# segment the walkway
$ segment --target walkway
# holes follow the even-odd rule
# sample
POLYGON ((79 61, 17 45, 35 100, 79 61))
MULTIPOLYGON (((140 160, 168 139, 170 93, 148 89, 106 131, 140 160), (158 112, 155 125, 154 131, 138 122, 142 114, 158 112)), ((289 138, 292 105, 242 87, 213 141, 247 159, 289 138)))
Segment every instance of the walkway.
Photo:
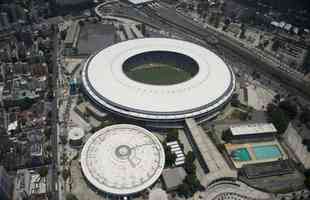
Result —
POLYGON ((191 119, 186 119, 186 125, 189 130, 191 134, 195 144, 198 148, 204 161, 207 166, 209 170, 209 173, 207 173, 202 182, 202 184, 207 186, 212 182, 220 178, 226 177, 237 178, 237 172, 234 170, 230 169, 226 161, 211 140, 207 134, 203 131, 202 127, 198 126, 194 119, 190 118, 191 119))

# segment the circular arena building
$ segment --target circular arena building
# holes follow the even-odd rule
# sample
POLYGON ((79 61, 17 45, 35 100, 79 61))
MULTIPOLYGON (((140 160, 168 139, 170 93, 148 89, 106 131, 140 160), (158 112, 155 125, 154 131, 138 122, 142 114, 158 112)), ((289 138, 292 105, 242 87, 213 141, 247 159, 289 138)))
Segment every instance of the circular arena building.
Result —
POLYGON ((120 196, 125 196, 137 193, 151 186, 160 176, 164 167, 165 160, 165 156, 163 148, 159 140, 152 133, 145 129, 134 125, 124 124, 120 124, 104 128, 98 131, 90 137, 83 148, 81 155, 81 165, 83 173, 87 180, 100 191, 110 194, 120 196))
POLYGON ((87 61, 82 72, 83 87, 87 95, 98 107, 129 118, 146 122, 165 123, 178 122, 182 121, 186 118, 195 118, 198 122, 215 116, 229 101, 233 93, 235 86, 235 78, 232 70, 222 59, 212 52, 201 46, 188 42, 179 40, 163 38, 146 38, 126 41, 111 46, 91 56, 87 61))

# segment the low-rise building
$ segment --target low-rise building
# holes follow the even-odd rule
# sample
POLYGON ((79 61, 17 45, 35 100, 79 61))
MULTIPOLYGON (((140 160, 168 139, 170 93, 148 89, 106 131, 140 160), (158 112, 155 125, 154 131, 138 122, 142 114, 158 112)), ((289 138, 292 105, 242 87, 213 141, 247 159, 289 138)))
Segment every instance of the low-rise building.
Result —
POLYGON ((78 21, 74 21, 69 28, 68 28, 66 37, 64 42, 65 48, 65 53, 68 54, 76 53, 77 51, 77 45, 78 39, 80 32, 80 26, 78 21))
POLYGON ((0 199, 3 200, 11 200, 12 198, 13 183, 10 176, 9 175, 6 171, 4 167, 2 166, 0 166, 0 199))
POLYGON ((296 127, 295 123, 290 123, 287 129, 283 135, 284 140, 286 143, 294 153, 296 156, 306 169, 310 169, 310 140, 309 129, 308 129, 304 126, 296 127))
POLYGON ((22 200, 26 197, 33 199, 47 200, 47 187, 47 177, 40 177, 40 175, 36 172, 34 170, 22 169, 23 170, 18 170, 15 179, 14 183, 14 187, 13 200, 22 200))
POLYGON ((164 182, 164 186, 166 191, 172 191, 177 190, 178 186, 183 183, 184 178, 186 177, 186 173, 183 167, 175 167, 177 168, 172 168, 163 170, 162 175, 162 177, 164 182))
POLYGON ((229 130, 224 132, 225 136, 225 140, 227 140, 227 142, 234 143, 241 143, 246 142, 246 143, 250 142, 261 141, 266 141, 273 140, 276 133, 277 133, 277 130, 272 123, 255 123, 253 124, 239 125, 235 125, 230 127, 229 130))

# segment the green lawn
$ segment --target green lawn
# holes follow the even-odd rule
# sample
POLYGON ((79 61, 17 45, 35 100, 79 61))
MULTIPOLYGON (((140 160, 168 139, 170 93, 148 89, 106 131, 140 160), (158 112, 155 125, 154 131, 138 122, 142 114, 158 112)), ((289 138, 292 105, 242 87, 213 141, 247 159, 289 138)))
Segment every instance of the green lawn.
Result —
POLYGON ((166 85, 179 83, 190 79, 191 78, 191 74, 183 70, 177 68, 170 65, 162 64, 151 64, 153 65, 147 64, 149 65, 135 67, 135 68, 127 72, 126 73, 128 77, 136 81, 149 84, 162 85, 166 85))

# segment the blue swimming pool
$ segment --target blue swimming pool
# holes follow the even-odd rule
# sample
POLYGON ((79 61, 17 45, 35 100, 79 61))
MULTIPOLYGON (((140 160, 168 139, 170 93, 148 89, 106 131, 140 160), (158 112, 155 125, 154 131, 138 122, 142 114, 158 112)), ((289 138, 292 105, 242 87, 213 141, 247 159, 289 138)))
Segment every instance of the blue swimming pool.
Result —
POLYGON ((247 149, 245 148, 240 148, 238 149, 237 149, 233 151, 232 151, 231 155, 234 160, 239 161, 247 161, 251 160, 250 154, 249 153, 247 149))
POLYGON ((254 152, 257 160, 268 159, 279 158, 283 155, 278 147, 279 146, 273 145, 268 145, 266 146, 259 146, 253 147, 254 152))

